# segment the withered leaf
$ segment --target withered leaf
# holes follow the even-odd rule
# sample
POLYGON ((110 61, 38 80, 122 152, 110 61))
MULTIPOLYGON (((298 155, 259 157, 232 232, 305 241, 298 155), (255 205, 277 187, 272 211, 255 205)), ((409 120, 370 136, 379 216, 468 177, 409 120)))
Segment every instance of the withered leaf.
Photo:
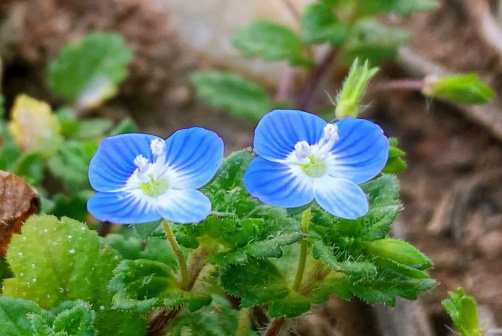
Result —
POLYGON ((0 256, 5 255, 8 244, 13 233, 19 233, 23 222, 32 214, 38 212, 40 205, 40 201, 38 192, 27 184, 19 177, 13 174, 0 170, 0 256))

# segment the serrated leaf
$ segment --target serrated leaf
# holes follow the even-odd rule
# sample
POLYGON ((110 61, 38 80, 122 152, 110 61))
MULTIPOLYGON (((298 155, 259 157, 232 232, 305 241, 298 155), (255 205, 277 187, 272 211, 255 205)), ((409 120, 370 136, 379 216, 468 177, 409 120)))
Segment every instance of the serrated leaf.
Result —
POLYGON ((344 26, 338 19, 329 6, 321 3, 315 3, 308 6, 305 10, 302 16, 301 21, 302 35, 305 41, 309 43, 329 43, 334 46, 339 45, 344 42, 348 35, 348 27, 344 26))
POLYGON ((348 300, 352 297, 351 293, 344 274, 337 272, 331 272, 328 276, 321 281, 314 283, 311 291, 308 296, 312 303, 321 304, 327 302, 330 296, 334 294, 343 299, 348 300))
POLYGON ((51 308, 63 301, 80 299, 90 303, 96 308, 97 315, 96 328, 105 335, 135 335, 145 329, 145 322, 138 314, 116 310, 111 307, 112 295, 106 287, 113 275, 112 271, 118 263, 120 258, 115 251, 109 248, 100 251, 98 239, 95 233, 89 230, 80 222, 66 218, 59 220, 53 216, 31 216, 23 226, 22 235, 13 235, 7 254, 7 258, 15 277, 4 280, 3 294, 23 298, 28 298, 35 301, 43 308, 51 308))
POLYGON ((358 60, 356 57, 351 67, 349 73, 344 82, 341 90, 337 97, 335 113, 337 119, 342 119, 346 117, 358 117, 360 102, 364 95, 367 86, 372 77, 378 72, 379 68, 370 68, 367 59, 364 65, 360 65, 358 60))
POLYGON ((493 90, 482 82, 476 73, 467 73, 469 74, 464 74, 445 76, 439 78, 432 76, 426 78, 424 87, 422 91, 424 95, 457 103, 468 104, 487 104, 495 94, 493 90))
POLYGON ((480 327, 478 319, 477 306, 476 302, 473 297, 467 296, 462 288, 458 288, 457 292, 448 292, 450 299, 446 299, 441 302, 458 330, 462 336, 481 336, 484 334, 482 328, 480 327))
POLYGON ((117 86, 127 75, 127 66, 133 55, 119 35, 107 33, 96 32, 86 35, 81 43, 67 45, 56 60, 50 63, 48 71, 48 86, 56 94, 75 103, 84 108, 91 108, 99 105, 105 100, 114 96, 118 90, 117 86))
POLYGON ((220 72, 214 70, 210 71, 204 71, 195 72, 191 75, 190 79, 196 90, 198 95, 208 100, 212 105, 224 108, 237 117, 256 122, 266 113, 274 108, 274 103, 265 89, 256 83, 250 81, 239 75, 220 72))
MULTIPOLYGON (((238 326, 238 311, 232 307, 227 299, 216 295, 210 305, 190 314, 183 314, 168 324, 167 333, 171 336, 197 335, 202 336, 234 336, 238 326)), ((249 328, 246 335, 250 336, 258 335, 249 328)))
POLYGON ((325 245, 320 241, 315 241, 313 245, 313 257, 320 260, 326 265, 336 271, 341 272, 354 279, 370 279, 377 276, 377 267, 372 263, 368 261, 351 261, 339 260, 336 256, 332 248, 325 245))
POLYGON ((285 279, 277 267, 267 260, 261 260, 255 259, 244 265, 231 265, 221 270, 220 279, 221 287, 227 292, 232 295, 238 296, 242 298, 241 305, 245 307, 267 303, 274 300, 286 297, 289 292, 285 279))
POLYGON ((397 50, 399 46, 405 43, 409 40, 409 33, 404 30, 396 28, 390 28, 372 20, 360 20, 354 25, 348 38, 342 49, 342 55, 343 59, 350 63, 356 58, 367 59, 372 65, 379 64, 388 59, 393 59, 397 54, 397 50))
POLYGON ((288 60, 291 65, 296 66, 305 66, 310 67, 314 65, 314 62, 305 56, 305 47, 299 37, 288 28, 279 24, 263 21, 254 21, 238 29, 232 40, 234 46, 244 52, 247 57, 254 57, 259 56, 269 61, 280 60, 288 60))
POLYGON ((80 336, 95 336, 97 332, 94 326, 95 318, 95 313, 89 305, 80 300, 74 301, 66 301, 57 307, 49 311, 41 309, 36 303, 30 300, 0 296, 0 333, 4 336, 23 336, 27 335, 40 336, 61 336, 65 335, 80 336))

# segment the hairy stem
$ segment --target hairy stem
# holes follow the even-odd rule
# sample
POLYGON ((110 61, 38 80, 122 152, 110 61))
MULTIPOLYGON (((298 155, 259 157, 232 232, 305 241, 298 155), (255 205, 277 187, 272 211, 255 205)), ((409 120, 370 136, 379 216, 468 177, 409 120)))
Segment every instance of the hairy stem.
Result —
POLYGON ((310 223, 311 211, 310 207, 303 212, 302 217, 301 230, 305 235, 305 236, 300 243, 300 256, 297 270, 292 290, 298 291, 300 287, 305 269, 308 245, 307 235, 308 233, 310 223))
POLYGON ((186 260, 177 242, 173 232, 167 220, 163 219, 162 222, 162 226, 164 230, 166 237, 174 252, 176 256, 180 270, 181 276, 181 290, 188 290, 189 286, 189 280, 187 264, 186 260))
POLYGON ((267 330, 265 334, 265 336, 275 336, 279 335, 281 330, 285 323, 285 317, 275 318, 274 320, 267 330))
POLYGON ((250 307, 240 308, 238 327, 235 335, 238 336, 246 336, 247 334, 249 318, 250 317, 251 309, 250 307))
POLYGON ((378 82, 372 85, 368 89, 368 93, 375 93, 384 91, 395 90, 404 90, 421 91, 425 85, 424 80, 406 79, 401 79, 399 80, 392 80, 388 81, 378 82))

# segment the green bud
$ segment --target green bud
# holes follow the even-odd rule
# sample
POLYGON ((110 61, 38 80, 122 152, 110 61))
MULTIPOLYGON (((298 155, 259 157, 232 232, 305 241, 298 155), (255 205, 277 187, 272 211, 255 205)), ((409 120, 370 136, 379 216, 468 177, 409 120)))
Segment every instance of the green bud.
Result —
POLYGON ((483 336, 483 329, 479 326, 476 301, 470 296, 466 296, 463 289, 459 288, 456 292, 448 292, 450 299, 446 299, 441 302, 444 307, 462 336, 483 336))
POLYGON ((341 119, 347 117, 357 117, 359 110, 359 105, 363 95, 370 80, 377 72, 379 68, 369 68, 368 60, 363 65, 359 65, 358 59, 356 58, 353 63, 346 79, 343 85, 342 89, 337 98, 337 103, 335 113, 337 119, 341 119))
POLYGON ((468 73, 466 74, 452 75, 441 77, 429 76, 424 79, 424 86, 421 92, 426 96, 449 101, 456 103, 471 104, 487 104, 494 95, 493 90, 482 82, 476 73, 468 73))
POLYGON ((411 266, 418 269, 423 270, 431 267, 433 264, 430 259, 410 244, 400 240, 389 238, 372 241, 365 244, 364 249, 368 252, 378 257, 386 258, 405 265, 411 266))
POLYGON ((390 144, 388 158, 387 162, 385 166, 382 170, 382 173, 397 174, 406 169, 407 166, 405 161, 401 158, 405 155, 405 152, 398 148, 398 140, 395 138, 390 138, 389 141, 390 144))

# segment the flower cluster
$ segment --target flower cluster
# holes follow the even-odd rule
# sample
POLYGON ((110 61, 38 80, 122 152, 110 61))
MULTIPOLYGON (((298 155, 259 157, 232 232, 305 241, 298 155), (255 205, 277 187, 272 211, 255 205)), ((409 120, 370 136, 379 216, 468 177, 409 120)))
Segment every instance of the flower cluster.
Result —
MULTIPOLYGON (((254 150, 258 156, 252 161, 244 176, 244 184, 250 194, 265 203, 284 208, 297 207, 308 204, 315 199, 324 210, 338 217, 354 219, 363 215, 369 210, 366 196, 358 185, 376 176, 387 162, 389 143, 380 127, 367 120, 347 118, 332 124, 312 114, 294 110, 275 110, 265 115, 255 129, 254 150)), ((211 204, 208 198, 197 189, 209 182, 217 171, 223 156, 223 142, 214 132, 200 128, 191 128, 177 131, 165 141, 153 135, 141 134, 129 134, 114 136, 103 140, 89 166, 89 179, 92 187, 99 192, 88 201, 88 211, 100 220, 121 223, 139 223, 153 221, 162 218, 178 223, 195 223, 204 219, 211 211, 211 204)))

